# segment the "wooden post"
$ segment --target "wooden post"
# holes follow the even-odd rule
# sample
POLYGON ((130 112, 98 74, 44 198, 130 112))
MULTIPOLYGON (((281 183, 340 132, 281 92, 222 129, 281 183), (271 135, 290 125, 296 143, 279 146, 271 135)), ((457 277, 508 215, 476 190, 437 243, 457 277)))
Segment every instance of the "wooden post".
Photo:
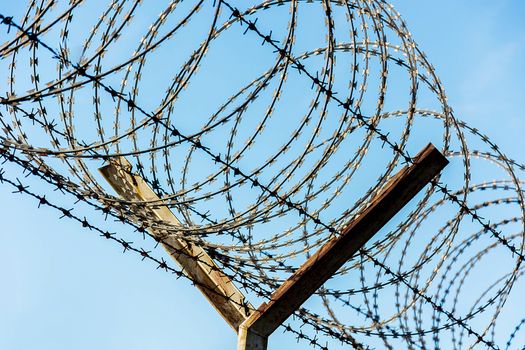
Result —
POLYGON ((447 159, 430 143, 417 155, 413 165, 405 167, 391 179, 382 191, 375 196, 368 206, 358 213, 340 233, 340 235, 330 240, 313 255, 289 278, 272 294, 271 299, 268 303, 264 303, 239 327, 238 342, 238 350, 266 350, 268 337, 319 288, 360 249, 401 209, 430 181, 448 164, 447 159))
MULTIPOLYGON (((313 255, 273 293, 270 301, 263 304, 256 310, 246 301, 244 295, 235 287, 233 283, 219 268, 208 254, 201 248, 178 238, 174 235, 165 235, 150 229, 150 233, 160 240, 166 250, 177 261, 189 278, 197 282, 197 286, 221 315, 238 334, 238 350, 266 350, 269 336, 320 287, 360 249, 400 210, 431 180, 448 164, 447 159, 430 143, 416 156, 413 164, 404 168, 389 181, 382 191, 375 196, 368 206, 359 212, 340 233, 340 235, 331 239, 313 255)), ((130 202, 147 203, 157 203, 146 210, 146 214, 152 214, 165 223, 181 227, 181 223, 141 177, 131 172, 131 165, 124 157, 111 159, 109 164, 99 169, 101 173, 121 197, 130 202)))
MULTIPOLYGON (((200 247, 182 240, 173 235, 161 234, 152 229, 147 230, 156 238, 160 240, 162 245, 174 260, 182 267, 183 271, 189 278, 197 283, 196 285, 209 301, 233 329, 237 332, 240 325, 244 322, 254 309, 245 299, 244 295, 238 290, 230 279, 219 268, 208 254, 200 247)), ((158 219, 168 224, 181 227, 181 223, 149 186, 141 177, 131 172, 131 164, 123 157, 111 159, 109 164, 99 169, 101 174, 121 197, 127 201, 147 204, 148 202, 157 203, 146 210, 144 214, 153 215, 158 219)))

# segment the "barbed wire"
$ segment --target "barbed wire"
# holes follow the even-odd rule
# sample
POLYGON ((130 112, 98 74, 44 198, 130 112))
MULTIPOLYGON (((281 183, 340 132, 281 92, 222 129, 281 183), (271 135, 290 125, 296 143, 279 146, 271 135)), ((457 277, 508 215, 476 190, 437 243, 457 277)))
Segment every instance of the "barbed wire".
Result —
MULTIPOLYGON (((510 327, 496 325, 509 314, 505 305, 523 290, 524 206, 521 173, 525 166, 503 154, 488 137, 455 117, 433 68, 415 43, 399 14, 385 1, 266 1, 254 6, 235 1, 159 2, 150 8, 141 7, 142 1, 113 0, 89 22, 89 5, 79 1, 38 3, 31 0, 21 21, 0 13, 0 20, 8 37, 0 48, 0 65, 8 78, 8 91, 0 99, 7 112, 0 112, 2 159, 74 198, 73 207, 54 204, 13 176, 0 171, 0 180, 78 223, 179 277, 187 277, 182 270, 172 267, 164 258, 121 238, 121 233, 106 231, 103 221, 95 221, 97 211, 135 229, 144 239, 167 245, 178 254, 188 254, 166 242, 170 236, 203 248, 250 298, 264 300, 319 247, 342 228, 378 192, 403 164, 410 164, 422 137, 439 145, 463 180, 448 175, 436 180, 388 231, 353 258, 317 293, 323 307, 301 308, 283 329, 314 347, 328 349, 331 338, 354 347, 463 348, 465 341, 495 349, 523 335, 523 319, 515 320, 507 339, 500 338, 510 327), (153 201, 130 201, 117 197, 94 169, 125 156, 160 198, 153 201), (169 207, 182 223, 174 226, 150 214, 158 207, 169 207), (501 266, 489 283, 481 270, 496 259, 501 266), (73 214, 80 202, 95 210, 91 219, 73 214), (307 26, 315 27, 327 37, 318 38, 307 26), (484 178, 493 171, 502 181, 484 178), (394 91, 407 91, 408 100, 394 91), (144 29, 143 38, 134 37, 144 29)), ((231 300, 245 308, 247 303, 231 300)))

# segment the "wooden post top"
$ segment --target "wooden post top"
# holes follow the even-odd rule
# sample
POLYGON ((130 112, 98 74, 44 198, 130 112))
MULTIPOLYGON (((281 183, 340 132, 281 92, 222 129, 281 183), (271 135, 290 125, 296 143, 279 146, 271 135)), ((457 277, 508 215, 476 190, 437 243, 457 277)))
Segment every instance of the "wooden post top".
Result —
MULTIPOLYGON (((237 332, 240 325, 244 322, 254 309, 252 305, 248 302, 242 292, 238 289, 227 275, 223 273, 206 251, 200 247, 178 238, 175 233, 170 235, 162 234, 150 228, 148 230, 152 236, 159 239, 162 245, 168 253, 181 267, 183 271, 191 280, 196 282, 196 286, 231 327, 237 332)), ((119 195, 127 201, 144 203, 151 202, 156 204, 144 209, 146 214, 152 216, 175 227, 183 225, 181 223, 168 207, 151 188, 144 179, 137 174, 132 173, 132 166, 123 156, 114 159, 107 165, 99 169, 100 173, 119 195)))
POLYGON ((414 159, 413 164, 405 167, 398 172, 372 200, 369 205, 355 216, 338 235, 330 240, 313 255, 272 294, 271 299, 268 303, 263 303, 242 325, 247 331, 261 337, 267 337, 272 333, 363 246, 400 210, 447 165, 448 161, 432 144, 428 144, 414 159))

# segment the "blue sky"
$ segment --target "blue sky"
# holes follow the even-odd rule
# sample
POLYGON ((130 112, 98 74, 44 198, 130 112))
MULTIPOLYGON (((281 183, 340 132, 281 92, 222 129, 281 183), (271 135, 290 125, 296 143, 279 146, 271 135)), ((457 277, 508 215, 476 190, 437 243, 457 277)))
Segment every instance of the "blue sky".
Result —
MULTIPOLYGON (((0 275, 2 282, 0 292, 0 349, 7 349, 173 349, 183 348, 202 349, 235 349, 235 334, 188 282, 179 280, 130 254, 123 254, 120 249, 74 223, 58 219, 57 213, 49 209, 36 210, 37 203, 27 197, 11 193, 11 188, 0 185, 0 218, 3 223, 0 233, 0 275)), ((426 52, 442 81, 456 116, 488 134, 510 157, 525 163, 525 114, 523 110, 525 98, 525 21, 525 3, 520 0, 470 2, 445 0, 441 1, 393 1, 394 5, 405 19, 421 49, 426 52)), ((281 335, 279 331, 271 338, 270 348, 304 349, 308 344, 297 344, 289 334, 281 335)))

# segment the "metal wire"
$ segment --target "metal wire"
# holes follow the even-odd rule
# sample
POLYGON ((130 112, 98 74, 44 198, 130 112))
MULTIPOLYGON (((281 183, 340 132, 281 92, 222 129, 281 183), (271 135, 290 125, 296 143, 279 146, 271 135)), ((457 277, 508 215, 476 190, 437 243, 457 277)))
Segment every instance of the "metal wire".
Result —
POLYGON ((241 1, 158 1, 145 7, 140 1, 110 0, 105 8, 78 1, 30 1, 20 19, 2 12, 0 31, 6 36, 0 47, 0 68, 8 80, 6 95, 0 95, 1 158, 10 164, 9 173, 0 170, 0 181, 78 223, 178 277, 188 278, 181 270, 171 265, 155 247, 164 240, 147 232, 151 230, 202 246, 250 298, 261 301, 354 216, 415 153, 431 139, 452 162, 449 173, 436 180, 376 239, 345 265, 317 294, 283 329, 311 346, 326 349, 340 342, 356 348, 378 347, 391 348, 510 348, 525 338, 524 321, 512 312, 512 305, 523 292, 524 206, 522 173, 525 166, 507 157, 488 137, 455 116, 435 71, 412 38, 400 15, 386 1, 277 0, 248 5, 241 1), (123 155, 162 200, 131 202, 118 198, 95 169, 123 155), (124 234, 104 229, 108 216, 135 230, 144 248, 122 238, 124 234), (175 226, 154 218, 151 208, 169 207, 183 224, 175 226), (20 173, 49 185, 35 188, 11 169, 20 168, 20 173), (49 189, 59 189, 64 196, 51 201, 49 189), (89 207, 89 218, 75 212, 83 205, 89 207))

